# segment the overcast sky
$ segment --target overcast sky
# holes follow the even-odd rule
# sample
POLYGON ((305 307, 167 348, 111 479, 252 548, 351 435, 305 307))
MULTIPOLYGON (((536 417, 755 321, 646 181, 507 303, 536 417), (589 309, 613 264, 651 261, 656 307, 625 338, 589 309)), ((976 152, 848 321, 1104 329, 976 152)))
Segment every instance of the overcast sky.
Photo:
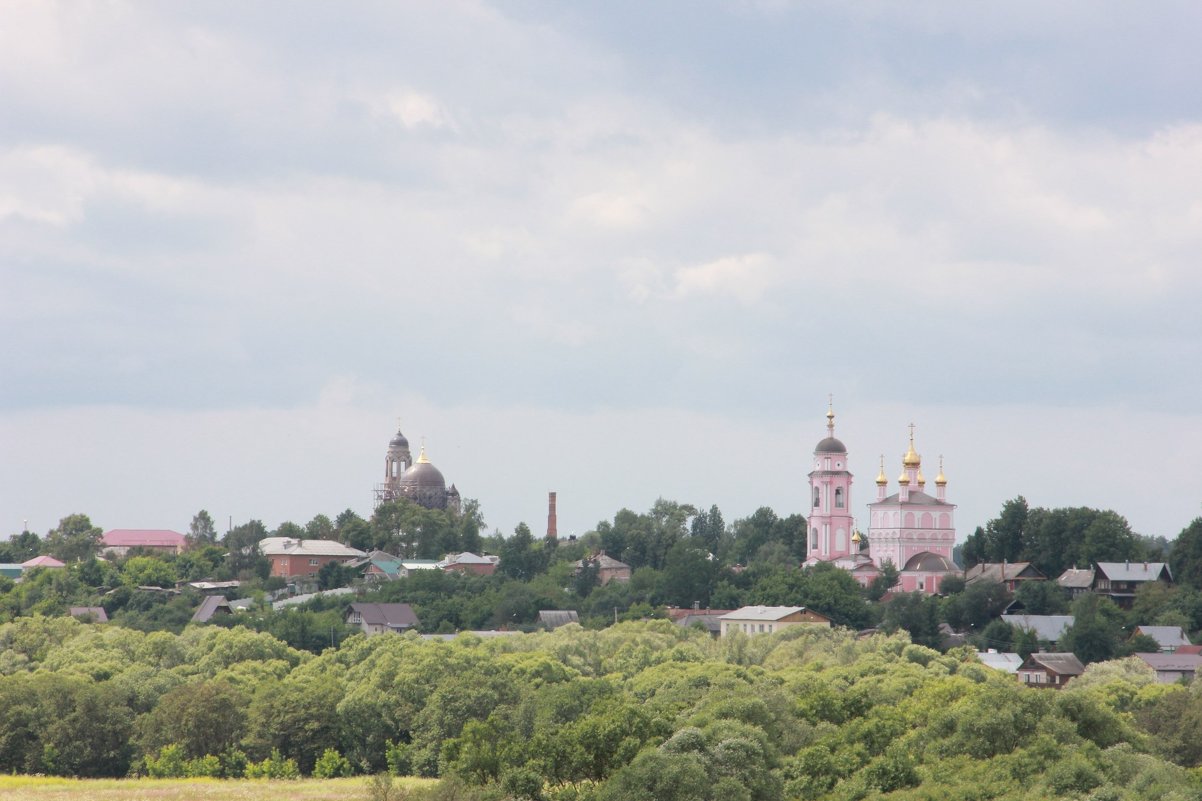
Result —
POLYGON ((547 490, 558 490, 560 535, 586 532, 624 506, 642 512, 660 497, 721 509, 729 522, 768 505, 782 515, 806 512, 806 473, 833 393, 838 435, 848 446, 861 527, 882 453, 893 492, 911 421, 929 480, 943 455, 950 502, 958 503, 958 542, 1020 493, 1033 505, 1115 508, 1140 534, 1174 536, 1202 511, 1202 9, 1196 2, 645 2, 0 3, 0 535, 51 529, 63 515, 86 512, 98 526, 184 529, 202 507, 224 525, 259 517, 270 527, 351 508, 367 517, 396 423, 467 497, 479 499, 489 529, 545 528, 547 490))

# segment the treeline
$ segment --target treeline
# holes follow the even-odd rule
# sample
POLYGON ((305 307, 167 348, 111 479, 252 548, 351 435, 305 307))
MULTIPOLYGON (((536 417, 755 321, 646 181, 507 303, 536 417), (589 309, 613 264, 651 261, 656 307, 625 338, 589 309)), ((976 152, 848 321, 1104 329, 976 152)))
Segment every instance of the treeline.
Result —
POLYGON ((318 656, 290 648, 271 636, 242 629, 192 628, 179 635, 83 625, 74 620, 33 617, 0 626, 0 771, 75 776, 170 775, 334 775, 390 773, 446 777, 460 786, 457 798, 565 801, 670 801, 893 798, 987 797, 1198 798, 1199 777, 1163 759, 1194 767, 1202 756, 1202 695, 1185 687, 1157 685, 1149 669, 1124 663, 1102 663, 1062 692, 1031 690, 981 665, 965 649, 943 654, 911 643, 903 636, 858 638, 847 630, 798 628, 776 634, 718 640, 659 621, 623 624, 598 632, 571 626, 547 633, 480 640, 468 634, 453 641, 423 641, 414 636, 354 637, 318 656))

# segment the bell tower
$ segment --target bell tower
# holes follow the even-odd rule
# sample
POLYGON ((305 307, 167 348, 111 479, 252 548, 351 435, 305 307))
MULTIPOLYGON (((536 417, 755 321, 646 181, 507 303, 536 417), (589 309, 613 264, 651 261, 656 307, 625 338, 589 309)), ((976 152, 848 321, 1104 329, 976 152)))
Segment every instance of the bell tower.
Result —
POLYGON ((826 561, 846 556, 855 552, 858 546, 852 541, 853 521, 850 491, 854 479, 848 468, 847 450, 843 443, 835 437, 833 403, 833 398, 827 412, 827 436, 818 443, 814 450, 813 469, 809 474, 809 498, 810 512, 808 525, 807 562, 826 561))

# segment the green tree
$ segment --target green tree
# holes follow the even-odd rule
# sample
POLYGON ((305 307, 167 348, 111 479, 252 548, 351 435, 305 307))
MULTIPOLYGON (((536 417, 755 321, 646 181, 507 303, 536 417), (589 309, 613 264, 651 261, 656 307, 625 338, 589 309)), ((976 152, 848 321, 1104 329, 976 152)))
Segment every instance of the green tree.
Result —
POLYGON ((1015 600, 1020 602, 1025 613, 1036 615, 1065 614, 1068 610, 1069 602, 1064 591, 1055 580, 1044 580, 1042 581, 1027 581, 1019 582, 1015 592, 1015 600))
POLYGON ((61 519, 57 527, 48 533, 45 544, 47 549, 58 558, 65 562, 83 561, 96 554, 103 531, 100 527, 93 526, 87 515, 73 514, 61 519))
POLYGON ((202 508, 192 519, 189 529, 188 541, 192 547, 217 544, 217 534, 213 520, 208 511, 202 508))
POLYGON ((160 558, 148 556, 135 556, 127 558, 121 567, 122 581, 128 587, 153 587, 170 588, 174 587, 177 577, 172 566, 160 558))
POLYGON ((260 520, 252 520, 234 528, 228 532, 223 541, 228 553, 225 566, 232 576, 245 578, 255 576, 265 579, 270 569, 270 564, 258 549, 259 542, 267 536, 267 530, 260 520))
POLYGON ((1202 590, 1202 516, 1195 519, 1179 533, 1173 544, 1169 559, 1169 567, 1174 579, 1177 583, 1189 586, 1196 590, 1202 590))
POLYGON ((162 748, 174 744, 180 746, 184 758, 191 759, 223 753, 240 742, 246 730, 248 698, 244 692, 223 680, 202 680, 182 684, 163 695, 153 710, 139 720, 137 726, 137 740, 141 753, 148 755, 159 753, 162 748))
POLYGON ((334 523, 324 514, 318 514, 307 523, 305 527, 305 539, 334 540, 336 532, 334 523))
POLYGON ((1123 633, 1123 613, 1109 598, 1087 592, 1072 603, 1074 623, 1062 636, 1059 642, 1059 650, 1073 652, 1084 664, 1111 659, 1118 654, 1123 633))

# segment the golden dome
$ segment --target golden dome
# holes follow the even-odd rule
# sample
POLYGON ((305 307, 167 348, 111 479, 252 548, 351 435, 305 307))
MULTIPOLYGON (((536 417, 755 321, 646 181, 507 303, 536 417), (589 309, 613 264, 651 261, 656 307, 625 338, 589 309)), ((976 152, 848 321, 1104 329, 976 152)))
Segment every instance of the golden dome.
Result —
POLYGON ((898 479, 898 483, 902 485, 909 485, 909 479, 907 473, 903 472, 898 479))
POLYGON ((883 486, 887 484, 888 480, 885 474, 884 465, 884 458, 882 454, 880 458, 880 470, 875 482, 879 486, 883 486))
POLYGON ((945 486, 947 483, 947 479, 943 472, 943 457, 940 455, 939 463, 940 465, 938 474, 935 480, 936 485, 941 486, 945 486))
POLYGON ((423 443, 417 460, 417 464, 425 464, 430 462, 426 454, 424 441, 423 443))
POLYGON ((915 451, 914 444, 914 424, 910 423, 909 447, 903 458, 903 464, 907 467, 916 466, 920 465, 921 461, 919 454, 915 451))
POLYGON ((858 544, 862 541, 861 535, 858 529, 854 529, 851 538, 851 542, 858 544))
POLYGON ((917 474, 917 484, 921 487, 925 485, 925 479, 920 469, 917 474))

